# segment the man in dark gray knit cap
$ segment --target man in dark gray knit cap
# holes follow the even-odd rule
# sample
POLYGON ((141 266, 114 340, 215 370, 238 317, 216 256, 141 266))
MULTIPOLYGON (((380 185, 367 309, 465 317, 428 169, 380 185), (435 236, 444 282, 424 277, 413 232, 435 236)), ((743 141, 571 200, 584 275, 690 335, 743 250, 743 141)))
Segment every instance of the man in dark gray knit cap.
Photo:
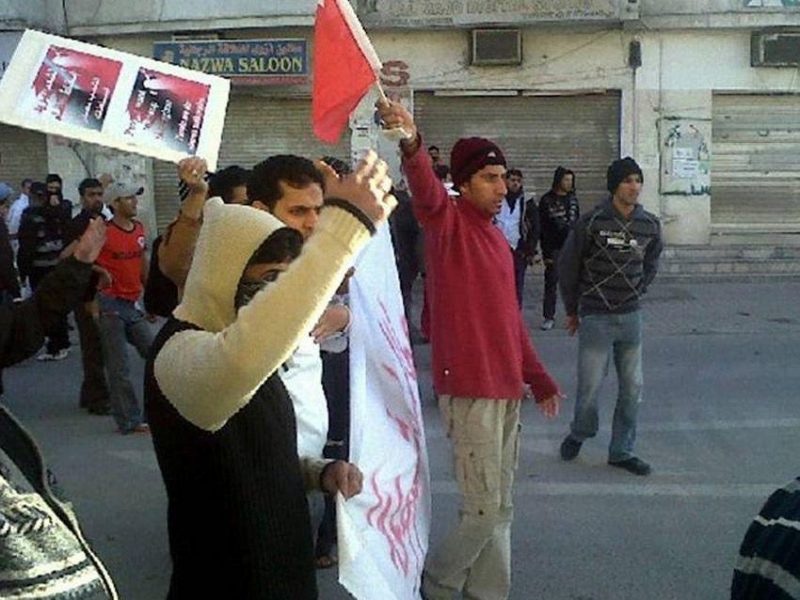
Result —
POLYGON ((627 157, 611 163, 607 173, 607 186, 611 196, 578 221, 566 240, 559 259, 559 281, 567 316, 567 328, 570 334, 579 333, 578 380, 574 418, 560 449, 562 459, 569 461, 578 455, 583 441, 594 436, 598 428, 597 396, 612 353, 619 383, 619 391, 613 421, 608 463, 637 475, 649 475, 651 466, 633 454, 637 416, 642 391, 642 331, 640 299, 656 275, 659 256, 663 247, 660 222, 656 216, 644 210, 638 201, 643 182, 642 170, 632 158, 627 157))

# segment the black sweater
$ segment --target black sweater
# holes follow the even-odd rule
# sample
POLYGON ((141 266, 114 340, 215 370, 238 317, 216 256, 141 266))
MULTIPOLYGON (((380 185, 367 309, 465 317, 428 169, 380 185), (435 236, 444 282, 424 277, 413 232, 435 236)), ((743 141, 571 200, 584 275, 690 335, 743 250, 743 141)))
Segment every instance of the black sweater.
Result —
POLYGON ((575 195, 571 193, 561 197, 552 190, 544 195, 539 202, 538 208, 541 233, 541 246, 543 257, 548 260, 553 257, 554 252, 559 251, 564 244, 571 228, 578 219, 580 215, 578 200, 575 195))
POLYGON ((19 246, 17 262, 20 275, 24 278, 29 277, 34 269, 51 269, 59 263, 59 256, 65 245, 64 241, 66 236, 69 223, 69 215, 64 205, 55 206, 45 205, 43 206, 31 206, 23 212, 18 234, 19 246))
POLYGON ((145 402, 157 457, 168 495, 168 529, 173 568, 168 599, 231 598, 253 600, 312 600, 317 598, 310 520, 296 444, 296 421, 290 398, 278 376, 274 374, 258 389, 252 399, 219 430, 212 432, 201 429, 182 417, 170 401, 162 394, 154 375, 154 362, 165 343, 175 334, 195 327, 172 318, 165 325, 154 342, 145 372, 145 402))
POLYGON ((639 300, 655 277, 663 245, 660 221, 638 204, 627 219, 618 212, 610 198, 577 221, 570 233, 559 255, 559 285, 567 314, 576 315, 631 312, 639 308, 639 300))
POLYGON ((800 581, 800 477, 771 495, 748 529, 740 548, 732 582, 731 600, 797 600, 800 596, 796 582, 800 581))

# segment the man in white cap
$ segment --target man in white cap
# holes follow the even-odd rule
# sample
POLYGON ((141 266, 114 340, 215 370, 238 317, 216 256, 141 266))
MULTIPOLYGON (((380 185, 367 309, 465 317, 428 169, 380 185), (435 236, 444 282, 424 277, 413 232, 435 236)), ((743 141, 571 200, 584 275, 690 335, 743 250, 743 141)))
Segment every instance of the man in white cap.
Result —
POLYGON ((98 299, 100 335, 110 392, 111 411, 121 434, 149 432, 144 420, 141 403, 137 399, 130 378, 126 343, 132 344, 144 360, 154 337, 144 313, 136 305, 143 291, 147 273, 146 240, 144 227, 140 221, 136 220, 138 200, 143 191, 142 187, 122 182, 113 182, 105 191, 104 200, 113 210, 114 215, 108 226, 106 243, 96 262, 100 275, 98 299))

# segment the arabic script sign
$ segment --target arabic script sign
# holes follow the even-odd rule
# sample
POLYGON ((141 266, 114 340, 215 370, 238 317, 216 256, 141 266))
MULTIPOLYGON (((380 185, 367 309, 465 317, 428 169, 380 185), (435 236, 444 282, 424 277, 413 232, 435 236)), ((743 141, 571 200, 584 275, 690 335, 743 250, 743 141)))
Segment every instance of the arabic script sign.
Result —
POLYGON ((305 39, 279 39, 274 40, 246 40, 167 42, 154 43, 154 57, 159 60, 190 69, 231 79, 237 83, 269 85, 306 83, 308 75, 307 43, 305 39))

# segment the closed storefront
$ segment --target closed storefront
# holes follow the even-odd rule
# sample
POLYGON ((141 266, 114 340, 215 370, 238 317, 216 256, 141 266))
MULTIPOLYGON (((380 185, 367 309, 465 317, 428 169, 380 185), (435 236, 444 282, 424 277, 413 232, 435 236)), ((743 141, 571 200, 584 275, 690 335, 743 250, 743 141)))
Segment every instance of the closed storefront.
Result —
POLYGON ((47 140, 45 135, 37 132, 7 125, 0 124, 0 181, 5 181, 13 187, 15 192, 19 192, 22 179, 27 178, 43 181, 48 172, 47 140))
POLYGON ((789 232, 800 232, 800 122, 800 95, 736 95, 715 94, 713 98, 713 122, 711 219, 713 228, 722 232, 729 230, 789 232))
MULTIPOLYGON (((219 169, 235 164, 248 168, 274 154, 296 154, 312 158, 317 158, 327 155, 349 160, 350 148, 348 130, 337 146, 329 146, 321 143, 314 137, 311 127, 311 103, 309 98, 279 98, 246 93, 234 90, 227 111, 219 162, 219 169)), ((174 218, 179 205, 176 193, 177 169, 174 164, 156 161, 154 169, 156 208, 159 232, 174 218)))
POLYGON ((459 137, 476 136, 487 137, 497 142, 506 155, 509 168, 518 168, 523 172, 526 189, 539 197, 550 188, 555 167, 562 165, 575 171, 579 198, 583 210, 590 208, 606 196, 606 170, 610 162, 619 157, 620 139, 620 94, 613 93, 561 96, 506 95, 460 96, 417 91, 414 95, 415 117, 426 144, 440 147, 443 160, 447 161, 453 144, 459 137))

